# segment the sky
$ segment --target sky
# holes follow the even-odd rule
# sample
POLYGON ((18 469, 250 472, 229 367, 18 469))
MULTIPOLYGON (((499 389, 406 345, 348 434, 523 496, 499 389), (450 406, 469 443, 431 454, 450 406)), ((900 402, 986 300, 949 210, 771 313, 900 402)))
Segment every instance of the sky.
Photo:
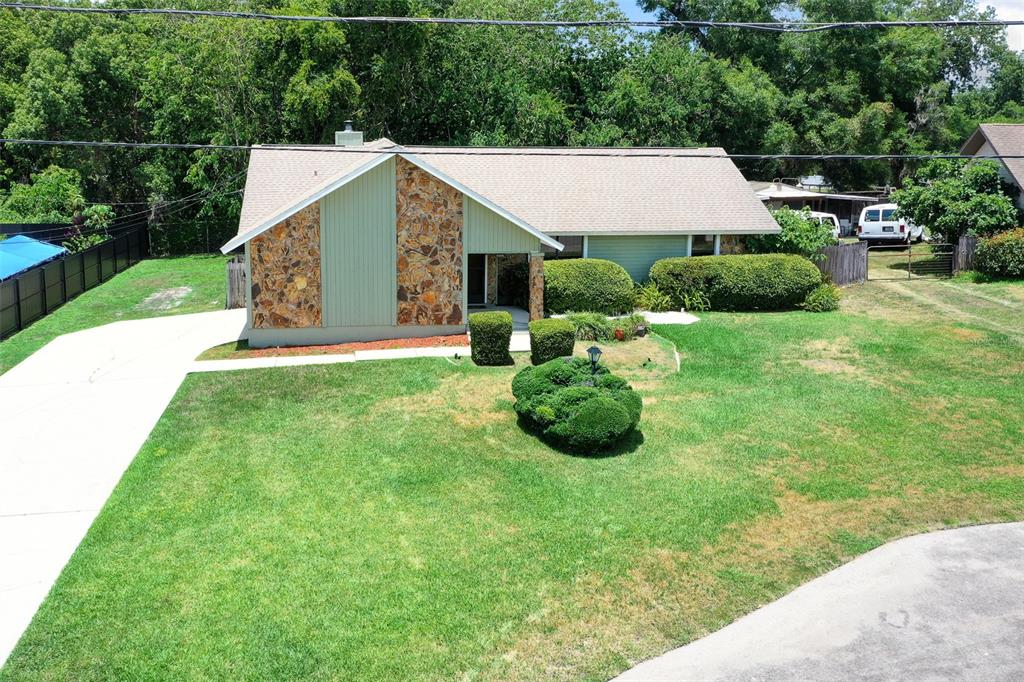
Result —
MULTIPOLYGON (((1024 0, 978 0, 979 7, 991 6, 996 9, 997 17, 1004 20, 1024 20, 1024 0)), ((657 18, 652 15, 645 14, 635 0, 618 0, 619 5, 628 17, 635 20, 657 18)), ((1024 26, 1010 27, 1008 33, 1008 40, 1011 48, 1017 51, 1024 51, 1024 26)))

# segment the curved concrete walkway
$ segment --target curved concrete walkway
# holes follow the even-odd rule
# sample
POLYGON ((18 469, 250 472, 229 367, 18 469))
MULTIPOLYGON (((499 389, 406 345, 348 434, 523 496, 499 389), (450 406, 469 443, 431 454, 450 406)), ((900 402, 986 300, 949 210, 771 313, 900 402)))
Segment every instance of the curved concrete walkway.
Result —
POLYGON ((245 309, 117 322, 59 337, 0 377, 0 627, 0 662, 4 661, 125 470, 152 429, 200 352, 209 347, 239 339, 245 326, 245 309))
POLYGON ((617 677, 617 681, 702 680, 973 680, 981 681, 1024 680, 1024 522, 934 532, 891 542, 805 585, 715 633, 642 664, 617 677))

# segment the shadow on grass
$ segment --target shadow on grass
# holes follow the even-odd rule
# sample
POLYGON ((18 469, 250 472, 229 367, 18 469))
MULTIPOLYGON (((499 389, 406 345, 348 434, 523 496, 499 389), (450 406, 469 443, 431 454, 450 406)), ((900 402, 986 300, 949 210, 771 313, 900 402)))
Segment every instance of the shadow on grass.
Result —
POLYGON ((582 452, 562 447, 545 439, 527 418, 522 415, 518 415, 517 424, 522 431, 539 440, 552 450, 561 454, 583 459, 603 459, 615 457, 634 452, 645 440, 642 432, 635 429, 626 435, 611 448, 607 450, 598 452, 582 452))

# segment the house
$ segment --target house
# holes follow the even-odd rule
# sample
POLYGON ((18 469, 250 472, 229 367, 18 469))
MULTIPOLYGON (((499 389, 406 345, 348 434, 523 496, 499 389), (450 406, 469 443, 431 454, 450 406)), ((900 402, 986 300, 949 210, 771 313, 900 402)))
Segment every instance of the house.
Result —
MULTIPOLYGON (((1024 124, 1005 124, 987 123, 979 126, 963 146, 960 153, 977 157, 1000 155, 1024 157, 1024 128, 1024 124)), ((1024 211, 1024 158, 1000 159, 1001 173, 1004 179, 1018 189, 1017 206, 1024 211)))
POLYGON ((835 214, 839 219, 843 234, 851 234, 857 223, 862 209, 866 206, 877 203, 876 196, 863 196, 855 194, 841 194, 808 189, 804 187, 775 181, 771 182, 751 181, 749 185, 759 199, 769 208, 776 209, 786 206, 795 210, 807 209, 835 214))
POLYGON ((337 132, 335 146, 260 145, 251 151, 238 234, 221 248, 225 253, 244 245, 251 294, 248 301, 251 346, 294 345, 463 333, 471 308, 512 304, 505 277, 514 267, 523 273, 519 287, 528 289, 530 320, 543 317, 543 258, 582 257, 608 258, 621 264, 637 281, 644 280, 653 261, 664 257, 733 252, 740 248, 740 235, 778 231, 778 225, 751 192, 736 166, 717 149, 476 148, 400 146, 385 138, 364 144, 359 131, 337 132))

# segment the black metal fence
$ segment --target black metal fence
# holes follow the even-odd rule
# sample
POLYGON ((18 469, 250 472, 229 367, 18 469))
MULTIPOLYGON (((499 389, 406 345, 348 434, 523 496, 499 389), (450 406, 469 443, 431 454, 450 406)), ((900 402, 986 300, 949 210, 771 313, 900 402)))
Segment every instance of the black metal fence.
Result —
POLYGON ((11 236, 22 234, 40 240, 58 243, 66 237, 73 226, 67 224, 45 223, 0 223, 0 234, 11 236))
POLYGON ((149 251, 147 229, 145 224, 118 232, 109 240, 80 252, 47 262, 0 283, 0 340, 23 329, 81 293, 105 281, 146 257, 149 251))
POLYGON ((819 251, 824 258, 816 261, 818 268, 836 285, 845 285, 864 282, 867 278, 867 242, 862 242, 850 244, 842 244, 824 247, 819 251))

